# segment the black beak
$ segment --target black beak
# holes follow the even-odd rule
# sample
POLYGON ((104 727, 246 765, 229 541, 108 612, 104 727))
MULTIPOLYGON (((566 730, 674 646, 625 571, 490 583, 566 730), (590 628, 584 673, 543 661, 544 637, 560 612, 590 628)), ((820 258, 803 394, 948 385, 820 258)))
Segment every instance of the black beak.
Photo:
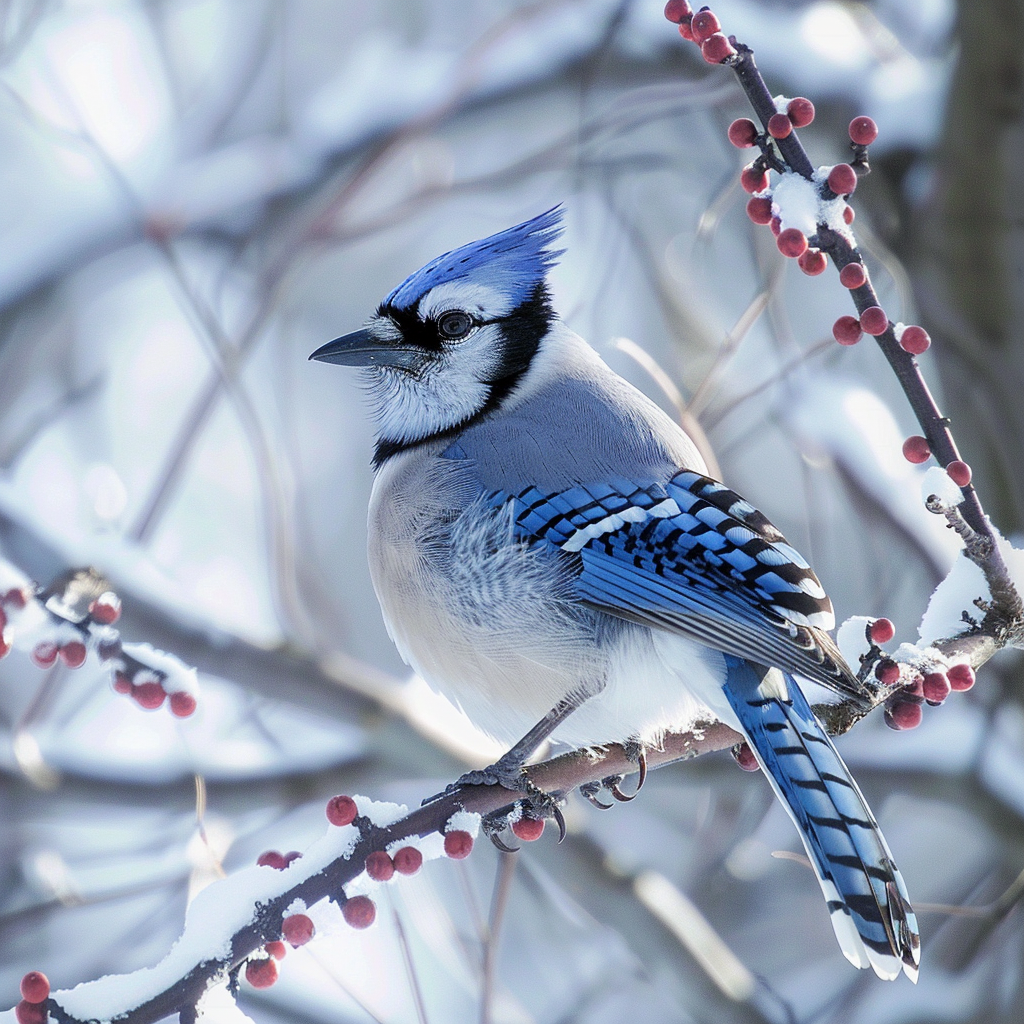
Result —
POLYGON ((422 355, 416 348, 398 341, 383 341, 364 328, 329 342, 311 354, 308 359, 350 366, 374 366, 383 365, 411 369, 421 361, 422 355))

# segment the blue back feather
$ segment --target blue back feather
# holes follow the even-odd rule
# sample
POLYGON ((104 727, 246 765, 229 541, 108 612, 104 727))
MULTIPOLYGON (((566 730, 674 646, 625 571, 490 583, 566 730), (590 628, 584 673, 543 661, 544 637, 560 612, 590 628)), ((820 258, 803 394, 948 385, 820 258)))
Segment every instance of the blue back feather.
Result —
POLYGON ((509 297, 513 308, 530 297, 537 284, 543 281, 547 273, 564 251, 548 248, 563 232, 562 206, 556 206, 534 218, 483 239, 472 242, 439 256, 414 273, 386 297, 383 305, 401 309, 412 308, 425 293, 439 284, 466 278, 495 290, 509 297))

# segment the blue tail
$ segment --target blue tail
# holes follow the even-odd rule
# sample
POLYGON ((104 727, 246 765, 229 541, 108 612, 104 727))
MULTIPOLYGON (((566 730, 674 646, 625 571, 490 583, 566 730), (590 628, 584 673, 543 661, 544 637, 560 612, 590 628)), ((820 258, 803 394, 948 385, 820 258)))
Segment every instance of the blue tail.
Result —
POLYGON ((902 877, 873 816, 853 778, 792 677, 727 655, 728 680, 724 690, 750 745, 776 793, 797 826, 826 899, 835 932, 845 956, 860 969, 870 966, 884 979, 895 979, 902 969, 913 982, 917 980, 920 941, 917 924, 902 877))

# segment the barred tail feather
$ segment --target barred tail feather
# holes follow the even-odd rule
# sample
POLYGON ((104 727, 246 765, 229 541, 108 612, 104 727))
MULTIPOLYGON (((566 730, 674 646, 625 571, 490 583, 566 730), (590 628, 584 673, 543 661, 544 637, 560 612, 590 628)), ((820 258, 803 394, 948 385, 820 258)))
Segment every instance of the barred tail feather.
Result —
POLYGON ((834 930, 845 956, 858 968, 872 967, 880 978, 892 980, 903 971, 913 982, 917 980, 920 942, 917 924, 904 883, 877 824, 858 787, 794 680, 775 669, 766 670, 728 655, 727 696, 750 745, 776 793, 797 826, 827 902, 834 930))

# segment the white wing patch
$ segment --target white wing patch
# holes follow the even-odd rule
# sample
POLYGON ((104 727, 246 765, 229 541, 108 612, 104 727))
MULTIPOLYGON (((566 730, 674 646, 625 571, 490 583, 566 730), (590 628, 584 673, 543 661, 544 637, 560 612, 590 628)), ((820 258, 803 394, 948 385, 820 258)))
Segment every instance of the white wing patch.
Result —
POLYGON ((764 677, 757 690, 762 699, 776 699, 788 702, 790 698, 784 674, 776 669, 771 669, 764 677))
POLYGON ((634 506, 630 507, 576 530, 561 546, 562 550, 569 552, 579 552, 590 540, 618 530, 626 523, 639 523, 651 518, 669 518, 682 513, 674 499, 668 498, 647 509, 634 506))

